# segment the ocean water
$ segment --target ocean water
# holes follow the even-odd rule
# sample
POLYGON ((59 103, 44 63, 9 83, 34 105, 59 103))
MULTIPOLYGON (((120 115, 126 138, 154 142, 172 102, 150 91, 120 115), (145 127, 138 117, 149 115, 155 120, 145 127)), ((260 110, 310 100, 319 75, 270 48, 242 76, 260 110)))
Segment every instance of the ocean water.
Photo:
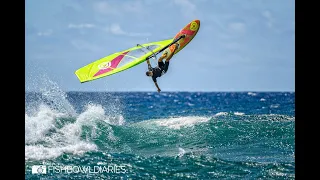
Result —
POLYGON ((25 179, 295 179, 295 92, 139 92, 65 92, 56 87, 52 87, 36 92, 25 92, 25 179))

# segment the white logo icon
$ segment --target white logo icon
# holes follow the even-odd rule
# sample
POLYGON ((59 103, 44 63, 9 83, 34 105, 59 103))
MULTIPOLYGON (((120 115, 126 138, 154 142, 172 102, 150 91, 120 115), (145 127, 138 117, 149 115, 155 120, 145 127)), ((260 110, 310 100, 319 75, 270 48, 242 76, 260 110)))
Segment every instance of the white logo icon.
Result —
POLYGON ((36 165, 32 166, 32 174, 46 174, 46 166, 42 165, 36 165))
POLYGON ((98 68, 101 69, 106 69, 110 67, 111 65, 111 61, 109 62, 104 62, 98 65, 98 68))

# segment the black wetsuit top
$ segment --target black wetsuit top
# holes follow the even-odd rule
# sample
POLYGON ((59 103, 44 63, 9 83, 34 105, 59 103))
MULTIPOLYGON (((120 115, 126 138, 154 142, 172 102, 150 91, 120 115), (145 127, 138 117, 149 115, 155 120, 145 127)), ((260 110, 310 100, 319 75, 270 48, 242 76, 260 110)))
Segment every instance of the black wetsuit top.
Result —
POLYGON ((152 78, 154 82, 157 82, 156 78, 160 77, 167 72, 169 66, 169 62, 165 62, 165 64, 162 62, 158 62, 158 67, 152 68, 153 75, 152 78))

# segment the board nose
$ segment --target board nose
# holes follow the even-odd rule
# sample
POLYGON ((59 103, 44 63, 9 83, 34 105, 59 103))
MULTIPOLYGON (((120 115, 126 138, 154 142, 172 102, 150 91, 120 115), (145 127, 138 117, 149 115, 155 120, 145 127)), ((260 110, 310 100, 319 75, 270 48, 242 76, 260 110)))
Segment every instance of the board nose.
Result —
POLYGON ((194 20, 196 23, 200 25, 200 20, 196 19, 198 20, 194 20))

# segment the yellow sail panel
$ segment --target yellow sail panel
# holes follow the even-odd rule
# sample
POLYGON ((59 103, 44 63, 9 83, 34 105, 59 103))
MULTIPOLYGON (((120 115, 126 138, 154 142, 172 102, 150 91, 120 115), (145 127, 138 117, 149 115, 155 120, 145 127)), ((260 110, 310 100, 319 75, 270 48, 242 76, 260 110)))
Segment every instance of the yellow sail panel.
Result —
POLYGON ((155 42, 144 44, 141 46, 136 46, 129 49, 124 50, 120 52, 117 52, 102 58, 76 70, 75 73, 81 83, 90 81, 107 76, 114 74, 133 67, 145 61, 147 57, 160 50, 171 43, 173 39, 166 40, 155 42), (142 48, 146 48, 149 50, 142 50, 142 48))

